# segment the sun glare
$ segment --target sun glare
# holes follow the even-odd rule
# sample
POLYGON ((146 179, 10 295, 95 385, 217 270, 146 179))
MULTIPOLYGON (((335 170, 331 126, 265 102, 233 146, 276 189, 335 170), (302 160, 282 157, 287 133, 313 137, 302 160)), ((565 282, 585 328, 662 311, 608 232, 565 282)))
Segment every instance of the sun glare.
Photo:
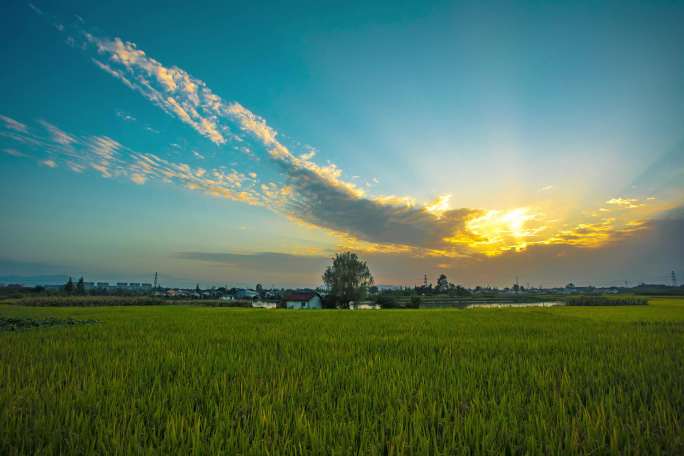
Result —
POLYGON ((528 227, 528 222, 536 218, 529 208, 523 207, 506 211, 492 210, 479 217, 470 220, 467 224, 467 229, 474 237, 466 244, 480 252, 490 256, 496 255, 508 250, 521 250, 527 247, 529 238, 540 230, 528 227))

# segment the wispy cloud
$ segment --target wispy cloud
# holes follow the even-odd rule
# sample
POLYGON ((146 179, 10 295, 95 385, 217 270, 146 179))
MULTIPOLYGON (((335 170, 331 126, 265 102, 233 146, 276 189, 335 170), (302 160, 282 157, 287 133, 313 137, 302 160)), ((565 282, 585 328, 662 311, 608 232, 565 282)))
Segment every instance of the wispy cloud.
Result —
POLYGON ((15 157, 27 157, 27 155, 15 149, 11 148, 7 148, 3 150, 6 154, 15 157))
POLYGON ((73 143, 76 141, 74 137, 71 136, 62 130, 55 126, 45 121, 40 121, 44 128, 46 128, 51 135, 54 142, 64 145, 68 145, 73 143))
MULTIPOLYGON (((6 125, 4 131, 0 129, 0 135, 8 138, 34 153, 39 164, 51 167, 56 167, 61 164, 73 172, 80 173, 90 169, 107 178, 116 177, 127 178, 136 184, 141 185, 152 179, 165 183, 177 185, 191 190, 203 192, 207 195, 267 206, 267 201, 263 194, 257 190, 256 173, 244 173, 234 169, 215 168, 211 169, 194 168, 187 164, 171 161, 154 154, 135 151, 110 137, 102 135, 81 136, 66 132, 53 124, 41 120, 39 128, 27 129, 22 132, 16 132, 6 125)), ((4 150, 9 154, 15 156, 29 156, 24 152, 13 148, 4 150)))
POLYGON ((605 202, 609 205, 618 206, 623 208, 632 209, 644 206, 638 199, 634 198, 613 198, 605 202))
POLYGON ((44 12, 32 3, 28 3, 29 8, 31 8, 36 14, 40 15, 44 15, 44 12))
POLYGON ((120 110, 116 111, 116 116, 127 122, 132 122, 136 121, 136 117, 130 114, 120 110))
POLYGON ((166 67, 156 60, 148 56, 133 43, 124 41, 118 38, 110 39, 97 37, 89 33, 84 33, 86 41, 96 47, 97 53, 108 59, 107 63, 94 59, 96 65, 142 95, 168 113, 176 116, 216 144, 225 144, 228 127, 220 124, 220 116, 224 115, 220 99, 209 90, 203 82, 190 76, 186 71, 176 67, 166 67))
POLYGON ((27 131, 27 127, 26 125, 6 116, 0 115, 0 120, 4 123, 6 128, 20 132, 25 132, 27 131))

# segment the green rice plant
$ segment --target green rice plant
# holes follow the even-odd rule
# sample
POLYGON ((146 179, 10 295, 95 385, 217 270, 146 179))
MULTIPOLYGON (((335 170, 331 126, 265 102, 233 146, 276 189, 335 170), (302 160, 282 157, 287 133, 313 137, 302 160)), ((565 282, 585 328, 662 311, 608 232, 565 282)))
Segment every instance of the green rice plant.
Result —
POLYGON ((684 299, 653 299, 648 306, 575 307, 480 309, 466 312, 452 309, 368 312, 320 311, 314 312, 274 311, 196 306, 75 307, 35 307, 0 305, 2 318, 99 320, 100 324, 48 327, 38 330, 0 332, 0 454, 440 454, 684 454, 684 299))

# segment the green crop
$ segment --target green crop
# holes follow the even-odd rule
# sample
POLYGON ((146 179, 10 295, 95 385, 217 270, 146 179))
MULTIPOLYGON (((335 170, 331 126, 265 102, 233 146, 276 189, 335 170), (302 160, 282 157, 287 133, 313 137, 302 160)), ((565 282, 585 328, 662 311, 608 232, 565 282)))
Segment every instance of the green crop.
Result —
POLYGON ((684 454, 684 300, 651 299, 649 306, 447 310, 301 311, 172 306, 46 308, 0 305, 0 317, 9 318, 98 320, 94 325, 42 327, 25 331, 0 332, 0 454, 115 453, 124 454, 398 454, 519 453, 542 454, 684 454))

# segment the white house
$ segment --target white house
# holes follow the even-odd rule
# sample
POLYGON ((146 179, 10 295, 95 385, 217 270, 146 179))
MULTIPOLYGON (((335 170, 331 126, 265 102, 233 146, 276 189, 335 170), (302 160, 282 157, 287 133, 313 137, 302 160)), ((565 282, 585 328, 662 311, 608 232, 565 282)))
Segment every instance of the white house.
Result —
POLYGON ((298 292, 286 296, 285 298, 286 308, 291 309, 322 309, 322 303, 321 296, 315 292, 298 292))
POLYGON ((380 305, 376 304, 371 301, 365 301, 357 302, 351 301, 349 306, 350 310, 378 310, 382 307, 380 305))

